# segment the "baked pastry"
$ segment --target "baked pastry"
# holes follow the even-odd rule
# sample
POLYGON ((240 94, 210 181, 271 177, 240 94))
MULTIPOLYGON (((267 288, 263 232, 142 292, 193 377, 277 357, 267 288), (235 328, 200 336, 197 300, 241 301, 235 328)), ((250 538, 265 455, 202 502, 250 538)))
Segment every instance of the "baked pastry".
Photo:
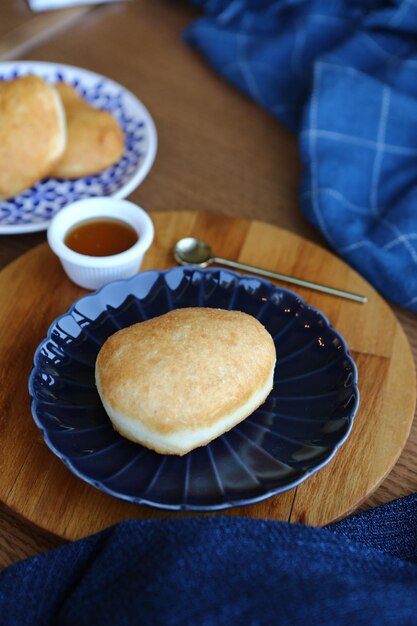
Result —
POLYGON ((57 92, 41 78, 33 75, 29 75, 11 80, 0 81, 0 200, 9 198, 21 192, 49 174, 51 169, 63 154, 66 143, 66 131, 64 110, 57 92))
POLYGON ((105 409, 115 429, 122 435, 160 453, 182 455, 197 447, 204 445, 230 429, 248 416, 265 401, 272 388, 276 353, 272 338, 263 326, 253 317, 242 312, 207 308, 185 308, 171 311, 163 315, 118 331, 105 342, 100 351, 96 363, 96 385, 105 409))
POLYGON ((50 172, 51 176, 59 178, 70 179, 97 174, 117 162, 124 152, 124 137, 123 132, 114 117, 107 111, 95 108, 86 102, 72 86, 62 82, 54 85, 61 99, 65 110, 67 125, 67 144, 66 149, 60 161, 50 172))

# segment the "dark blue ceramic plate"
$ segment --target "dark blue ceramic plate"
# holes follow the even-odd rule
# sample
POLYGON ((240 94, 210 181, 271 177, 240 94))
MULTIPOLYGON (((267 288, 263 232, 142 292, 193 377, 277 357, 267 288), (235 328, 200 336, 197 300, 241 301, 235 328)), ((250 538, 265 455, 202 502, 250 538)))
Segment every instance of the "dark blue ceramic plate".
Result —
POLYGON ((344 341, 319 311, 310 307, 294 293, 274 286, 266 281, 218 269, 206 270, 176 268, 168 271, 151 271, 140 274, 129 280, 114 282, 76 302, 67 313, 54 322, 36 352, 29 384, 33 416, 49 447, 79 477, 108 494, 130 501, 168 509, 212 510, 256 502, 296 486, 325 465, 348 436, 358 404, 357 370, 344 341), (105 339, 119 329, 178 307, 203 306, 241 310, 258 318, 274 338, 277 350, 277 361, 274 388, 264 404, 243 422, 213 442, 182 457, 160 455, 125 439, 114 431, 101 403, 94 383, 94 369, 96 356, 105 339))

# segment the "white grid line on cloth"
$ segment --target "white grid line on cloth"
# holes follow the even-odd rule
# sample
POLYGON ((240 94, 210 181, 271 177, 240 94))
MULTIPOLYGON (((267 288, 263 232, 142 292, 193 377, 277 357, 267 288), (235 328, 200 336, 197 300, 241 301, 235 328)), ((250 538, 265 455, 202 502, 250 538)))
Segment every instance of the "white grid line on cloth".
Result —
POLYGON ((249 92, 253 99, 261 104, 264 104, 262 95, 259 88, 249 64, 245 57, 245 47, 248 42, 249 38, 246 34, 238 34, 238 41, 239 44, 238 49, 238 63, 244 80, 247 86, 249 92))
POLYGON ((406 308, 410 307, 410 306, 416 302, 417 302, 417 296, 414 296, 413 298, 403 305, 406 308))
POLYGON ((353 251, 359 248, 366 247, 374 247, 374 245, 371 241, 367 240, 360 240, 360 241, 350 244, 340 249, 341 254, 353 251))
MULTIPOLYGON (((381 218, 380 221, 386 225, 392 232, 396 233, 396 238, 390 241, 381 248, 387 251, 396 245, 403 244, 408 253, 410 254, 415 263, 417 263, 417 254, 413 247, 409 243, 409 241, 417 239, 417 233, 403 234, 397 227, 393 225, 385 218, 381 218)), ((346 207, 362 214, 366 211, 365 207, 361 207, 350 202, 341 194, 330 188, 322 188, 317 190, 320 192, 325 192, 342 202, 346 207)), ((368 240, 360 240, 344 247, 339 250, 343 254, 364 247, 376 247, 376 244, 368 240)), ((385 210, 383 207, 379 207, 380 211, 385 210)), ((305 192, 303 196, 307 195, 311 192, 305 192)))
MULTIPOLYGON (((256 67, 262 69, 264 74, 268 73, 274 78, 276 78, 277 74, 276 68, 275 68, 268 64, 262 61, 256 60, 250 60, 250 67, 256 67)), ((238 60, 237 61, 233 61, 225 65, 221 69, 221 71, 228 71, 237 67, 239 67, 242 61, 238 60)), ((244 61, 245 63, 249 63, 248 61, 244 61)))
POLYGON ((405 239, 404 233, 401 232, 398 227, 391 223, 385 218, 380 217, 379 220, 382 223, 389 229, 393 232, 403 245, 404 247, 410 255, 415 264, 417 265, 417 253, 416 251, 409 242, 409 241, 405 239))
POLYGON ((401 63, 401 65, 415 67, 417 67, 417 59, 400 59, 399 63, 401 63))
POLYGON ((305 20, 297 20, 293 22, 294 32, 294 37, 293 39, 294 43, 292 53, 291 51, 290 65, 293 71, 298 74, 302 74, 303 69, 301 63, 301 58, 302 52, 306 39, 305 34, 302 29, 305 28, 305 20))
POLYGON ((383 87, 380 117, 378 126, 376 150, 371 180, 370 197, 370 205, 374 214, 378 214, 378 187, 384 153, 385 146, 384 142, 386 133, 386 129, 390 102, 390 89, 386 86, 383 87))
MULTIPOLYGON (((386 251, 399 244, 403 244, 415 263, 417 263, 417 256, 416 252, 412 246, 408 244, 408 239, 417 239, 417 233, 412 233, 409 235, 405 235, 401 234, 384 245, 382 249, 386 251)), ((378 247, 377 245, 367 239, 361 239, 360 241, 356 241, 340 249, 341 253, 351 252, 358 249, 367 247, 371 248, 378 247)), ((382 219, 381 222, 383 223, 391 230, 401 232, 386 219, 382 219)))
MULTIPOLYGON (((396 226, 392 224, 385 218, 379 218, 379 221, 385 225, 390 230, 396 234, 396 238, 392 240, 383 246, 381 247, 385 250, 388 250, 395 245, 402 244, 411 257, 414 263, 417 265, 417 253, 409 242, 409 239, 417 239, 417 233, 409 234, 414 236, 409 236, 402 233, 396 226)), ((363 247, 379 247, 369 240, 359 240, 340 249, 341 254, 347 253, 363 247)))
POLYGON ((397 245, 400 243, 404 243, 405 241, 406 240, 417 239, 417 233, 410 233, 408 234, 402 235, 391 241, 383 246, 383 250, 388 250, 397 245))
MULTIPOLYGON (((346 134, 335 131, 329 131, 322 129, 307 129, 302 131, 303 136, 313 134, 317 137, 332 139, 368 148, 373 150, 378 147, 378 143, 375 141, 357 137, 353 135, 346 134)), ((417 156, 417 149, 400 146, 393 144, 385 143, 384 146, 385 152, 406 156, 414 157, 417 156)))
POLYGON ((242 0, 232 0, 229 5, 224 8, 222 12, 218 14, 217 19, 219 23, 225 25, 229 22, 233 20, 236 15, 242 11, 242 7, 243 5, 242 0))
POLYGON ((372 37, 367 33, 363 31, 359 31, 359 35, 361 35, 364 41, 368 43, 368 47, 374 50, 379 56, 384 58, 387 62, 396 61, 401 61, 401 57, 397 55, 403 50, 407 49, 407 45, 400 45, 397 50, 395 54, 388 52, 372 37))
POLYGON ((351 66, 346 66, 342 64, 327 60, 328 61, 323 60, 319 61, 321 67, 326 68, 330 71, 337 72, 341 70, 356 77, 359 74, 369 77, 368 75, 355 68, 351 66))
MULTIPOLYGON (((240 72, 245 81, 245 82, 249 90, 246 78, 245 73, 249 66, 248 63, 244 63, 241 61, 235 61, 221 68, 220 72, 223 76, 227 77, 227 75, 231 76, 235 70, 240 72)), ((267 108, 274 113, 278 113, 283 110, 292 109, 296 108, 298 106, 293 102, 278 102, 273 105, 263 105, 267 108)), ((267 69, 272 71, 270 67, 265 64, 259 63, 252 63, 252 65, 258 65, 263 66, 267 69)), ((259 102, 259 100, 256 100, 252 93, 252 98, 259 102)), ((261 98, 261 94, 259 97, 261 98)))
MULTIPOLYGON (((317 158, 315 137, 313 133, 309 137, 309 147, 311 166, 311 183, 312 195, 311 197, 313 210, 322 232, 331 244, 332 240, 320 210, 318 199, 318 175, 317 158)), ((313 87, 310 108, 310 127, 317 127, 318 120, 319 90, 319 86, 321 78, 322 66, 320 63, 315 66, 313 87)))
MULTIPOLYGON (((328 195, 332 197, 338 201, 342 204, 348 209, 361 215, 370 215, 372 211, 371 207, 367 207, 356 204, 347 199, 342 193, 332 188, 328 187, 322 187, 317 189, 317 193, 320 195, 328 195)), ((311 196, 311 191, 307 191, 302 194, 302 197, 306 197, 311 196)), ((380 207, 380 211, 385 210, 385 207, 380 207)))

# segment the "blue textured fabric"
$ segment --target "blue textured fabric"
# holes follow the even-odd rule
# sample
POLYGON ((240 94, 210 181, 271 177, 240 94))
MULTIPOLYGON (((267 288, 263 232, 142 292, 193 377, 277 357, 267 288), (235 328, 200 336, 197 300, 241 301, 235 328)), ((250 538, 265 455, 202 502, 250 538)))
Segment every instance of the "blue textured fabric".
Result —
POLYGON ((0 575, 0 625, 5 626, 55 626, 194 625, 210 626, 253 625, 323 626, 354 625, 399 626, 417 624, 417 494, 318 530, 297 524, 225 517, 205 517, 186 519, 126 521, 99 534, 11 566, 0 575))
POLYGON ((233 0, 195 0, 207 13, 185 32, 186 40, 199 49, 215 70, 298 133, 303 167, 300 201, 304 214, 323 234, 331 246, 388 298, 412 310, 417 310, 417 0, 233 0))

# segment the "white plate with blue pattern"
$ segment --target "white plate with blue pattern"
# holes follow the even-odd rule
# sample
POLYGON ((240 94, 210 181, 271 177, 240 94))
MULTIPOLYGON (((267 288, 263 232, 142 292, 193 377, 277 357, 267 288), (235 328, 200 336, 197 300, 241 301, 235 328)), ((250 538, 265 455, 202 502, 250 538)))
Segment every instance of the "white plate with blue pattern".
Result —
POLYGON ((0 63, 0 80, 5 80, 28 74, 36 74, 51 83, 64 81, 75 87, 84 98, 93 106, 110 111, 122 127, 125 137, 125 151, 122 157, 116 164, 97 175, 71 180, 48 178, 44 179, 15 197, 0 202, 0 234, 26 233, 46 230, 52 217, 64 206, 80 199, 97 196, 126 197, 141 183, 151 168, 157 151, 157 135, 154 123, 150 114, 143 104, 129 91, 115 82, 96 73, 80 68, 54 63, 21 61, 0 63))

